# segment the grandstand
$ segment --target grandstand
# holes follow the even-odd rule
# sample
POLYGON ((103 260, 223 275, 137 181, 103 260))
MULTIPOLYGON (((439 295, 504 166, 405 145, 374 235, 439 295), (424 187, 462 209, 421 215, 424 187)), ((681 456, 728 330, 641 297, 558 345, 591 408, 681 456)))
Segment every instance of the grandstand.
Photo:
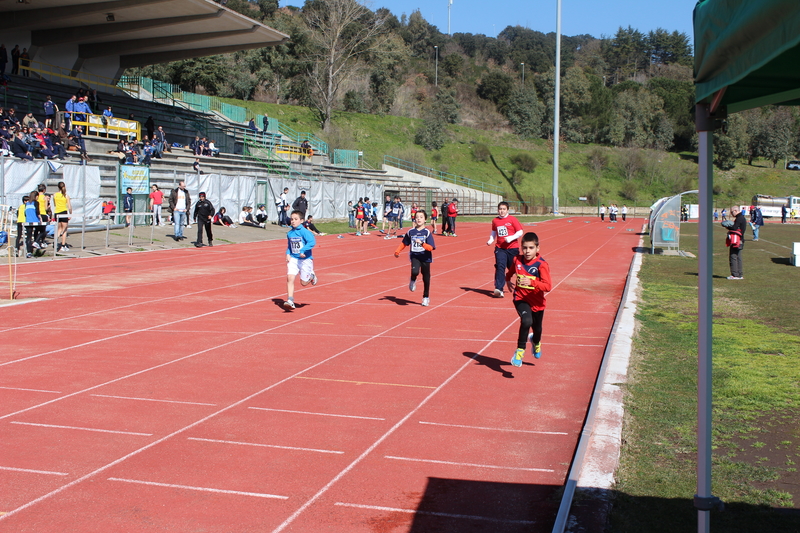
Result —
MULTIPOLYGON (((88 2, 44 0, 34 6, 28 3, 6 4, 0 26, 12 27, 21 47, 30 48, 31 56, 0 91, 0 106, 16 109, 20 117, 31 111, 38 120, 43 120, 42 104, 48 94, 64 113, 67 100, 79 90, 96 91, 95 107, 85 123, 83 136, 91 165, 100 167, 100 199, 119 201, 120 158, 114 153, 119 137, 143 137, 147 119, 164 128, 171 150, 150 163, 149 181, 167 189, 194 171, 195 154, 186 147, 197 136, 214 139, 220 157, 203 157, 201 164, 204 174, 248 176, 259 183, 253 202, 272 204, 276 180, 297 182, 299 187, 310 188, 316 182, 350 183, 381 186, 385 191, 425 205, 458 195, 463 213, 493 213, 502 191, 473 190, 471 183, 408 168, 394 160, 380 169, 365 168, 356 152, 330 150, 325 142, 308 133, 295 132, 271 116, 269 131, 255 132, 246 126, 245 116, 205 102, 210 97, 183 92, 178 88, 152 79, 123 77, 124 68, 157 58, 163 61, 214 54, 232 50, 268 46, 283 42, 289 37, 208 0, 130 0, 126 2, 88 2), (123 119, 125 127, 115 128, 103 123, 100 112, 111 105, 115 119, 123 119), (160 16, 148 9, 142 9, 143 4, 157 4, 160 16), (300 144, 307 139, 311 142, 313 157, 300 144), (162 48, 154 48, 153 35, 171 35, 155 39, 162 48), (201 29, 210 32, 203 39, 197 37, 201 29), (69 49, 59 56, 52 48, 69 49), (106 49, 101 60, 98 48, 106 49)), ((328 211, 336 218, 346 218, 346 212, 328 211)), ((65 164, 78 164, 74 157, 65 164)))

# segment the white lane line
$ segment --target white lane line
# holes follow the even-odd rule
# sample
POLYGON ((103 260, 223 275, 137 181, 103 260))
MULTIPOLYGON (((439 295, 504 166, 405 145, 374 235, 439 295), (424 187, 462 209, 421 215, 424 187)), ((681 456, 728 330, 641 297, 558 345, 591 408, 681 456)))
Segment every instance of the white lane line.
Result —
POLYGON ((91 396, 110 398, 130 400, 145 401, 157 402, 170 403, 191 405, 208 406, 214 406, 217 404, 209 403, 192 402, 184 401, 169 400, 159 399, 146 398, 134 397, 128 397, 111 395, 95 394, 91 394, 91 396))
POLYGON ((310 412, 290 410, 255 407, 249 407, 249 409, 268 411, 284 412, 288 413, 303 414, 321 416, 337 417, 346 418, 360 419, 371 420, 376 420, 381 421, 385 420, 384 418, 368 417, 363 416, 347 415, 326 413, 314 412, 310 412))
POLYGON ((22 388, 10 387, 0 386, 0 389, 11 390, 24 391, 35 392, 50 393, 57 394, 61 394, 61 392, 59 391, 42 390, 36 389, 22 388))
POLYGON ((289 497, 263 493, 257 493, 201 487, 162 483, 111 477, 107 480, 129 483, 163 487, 216 493, 249 496, 265 498, 278 499, 286 500, 289 497))
POLYGON ((33 426, 42 427, 63 429, 67 429, 87 431, 107 433, 141 436, 152 436, 152 434, 111 430, 92 428, 78 427, 59 425, 13 421, 9 422, 13 424, 33 426))
POLYGON ((534 434, 557 435, 569 435, 569 433, 565 432, 540 431, 534 430, 524 430, 516 429, 498 428, 474 426, 442 423, 420 421, 419 423, 425 425, 430 425, 461 428, 468 429, 473 429, 493 431, 523 433, 534 434))
POLYGON ((535 524, 535 521, 525 520, 502 519, 471 515, 467 515, 429 511, 423 511, 412 509, 405 509, 380 506, 357 504, 341 502, 337 502, 333 505, 338 506, 363 509, 414 514, 471 520, 484 521, 496 523, 530 525, 535 524))
POLYGON ((555 472, 551 469, 532 468, 491 465, 454 462, 429 459, 410 458, 394 456, 383 456, 387 459, 415 462, 419 462, 441 464, 455 466, 463 466, 480 468, 524 471, 539 472, 555 472))
POLYGON ((70 475, 67 473, 57 472, 28 469, 21 468, 9 467, 0 466, 0 470, 5 470, 18 472, 31 473, 50 475, 65 476, 70 475))
POLYGON ((334 454, 344 454, 343 451, 328 450, 298 447, 294 447, 278 445, 274 445, 259 443, 253 443, 233 441, 200 438, 188 437, 188 440, 216 443, 263 447, 281 449, 300 451, 334 454))

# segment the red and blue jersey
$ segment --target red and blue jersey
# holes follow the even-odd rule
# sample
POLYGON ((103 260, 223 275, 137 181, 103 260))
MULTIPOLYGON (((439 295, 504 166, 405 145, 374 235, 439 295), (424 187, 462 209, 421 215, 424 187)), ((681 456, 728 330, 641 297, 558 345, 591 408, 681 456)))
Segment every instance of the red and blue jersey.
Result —
POLYGON ((423 244, 428 244, 435 250, 435 245, 432 233, 426 228, 419 229, 411 228, 403 237, 403 244, 411 249, 409 255, 410 259, 416 258, 421 262, 432 263, 432 252, 424 249, 423 244))
POLYGON ((532 311, 544 310, 546 306, 545 293, 552 289, 549 265, 538 253, 530 262, 526 262, 523 256, 519 255, 515 256, 512 268, 508 272, 505 279, 510 280, 515 276, 515 285, 513 297, 514 301, 522 300, 530 304, 532 311))

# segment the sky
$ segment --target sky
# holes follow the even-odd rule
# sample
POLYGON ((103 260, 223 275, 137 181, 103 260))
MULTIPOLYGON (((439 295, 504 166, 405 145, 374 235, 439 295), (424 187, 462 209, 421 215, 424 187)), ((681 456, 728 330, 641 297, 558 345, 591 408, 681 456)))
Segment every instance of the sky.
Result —
MULTIPOLYGON (((661 27, 671 32, 675 30, 686 33, 692 39, 692 13, 697 0, 562 0, 562 34, 570 36, 588 34, 598 38, 615 34, 618 28, 630 26, 644 33, 661 27)), ((453 0, 449 16, 451 33, 480 33, 494 37, 506 27, 518 25, 545 33, 555 32, 556 28, 556 0, 538 1, 524 0, 453 0)), ((373 10, 386 6, 399 19, 403 13, 409 15, 418 8, 426 21, 438 27, 443 34, 448 32, 448 0, 372 0, 367 5, 373 10)), ((303 0, 280 0, 280 6, 290 5, 303 6, 303 0)))

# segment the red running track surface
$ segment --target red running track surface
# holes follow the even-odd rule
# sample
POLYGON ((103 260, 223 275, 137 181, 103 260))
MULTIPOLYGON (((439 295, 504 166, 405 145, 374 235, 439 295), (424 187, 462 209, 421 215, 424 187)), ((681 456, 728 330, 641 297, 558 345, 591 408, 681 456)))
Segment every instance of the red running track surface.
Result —
POLYGON ((48 299, 0 309, 3 349, 0 355, 0 531, 56 532, 162 531, 179 532, 549 532, 618 305, 642 220, 613 224, 577 218, 525 225, 540 236, 542 253, 551 265, 554 287, 548 298, 541 360, 526 357, 522 369, 510 366, 519 323, 510 298, 492 299, 493 250, 486 246, 490 224, 460 223, 456 238, 436 236, 430 307, 421 307, 422 283, 409 293, 409 261, 392 255, 399 241, 385 241, 377 235, 320 238, 314 252, 319 285, 296 290, 297 310, 285 312, 285 242, 279 241, 25 264, 18 274, 22 296, 48 299))

